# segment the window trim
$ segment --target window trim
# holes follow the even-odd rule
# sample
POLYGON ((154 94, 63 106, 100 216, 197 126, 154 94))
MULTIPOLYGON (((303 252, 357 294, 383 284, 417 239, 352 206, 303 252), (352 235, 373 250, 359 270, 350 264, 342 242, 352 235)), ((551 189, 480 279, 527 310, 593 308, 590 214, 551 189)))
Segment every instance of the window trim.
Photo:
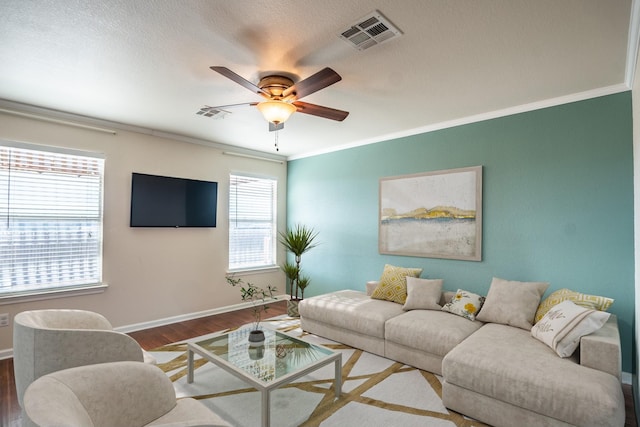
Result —
POLYGON ((23 291, 20 293, 17 292, 12 294, 0 295, 0 306, 4 305, 37 301, 69 297, 102 293, 106 291, 109 287, 107 283, 102 282, 90 285, 77 285, 73 287, 59 288, 46 288, 36 291, 23 291))

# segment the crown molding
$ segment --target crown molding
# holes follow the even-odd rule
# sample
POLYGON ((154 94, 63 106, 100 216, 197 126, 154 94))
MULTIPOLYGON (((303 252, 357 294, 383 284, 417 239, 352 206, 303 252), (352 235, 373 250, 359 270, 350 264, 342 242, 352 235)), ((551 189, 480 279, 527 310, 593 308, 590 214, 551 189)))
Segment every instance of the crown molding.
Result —
POLYGON ((224 151, 240 152, 246 157, 251 156, 265 160, 280 162, 286 162, 285 156, 271 154, 206 140, 158 130, 95 118, 16 102, 0 98, 0 114, 5 114, 69 126, 115 135, 117 130, 133 132, 153 136, 215 148, 224 151))

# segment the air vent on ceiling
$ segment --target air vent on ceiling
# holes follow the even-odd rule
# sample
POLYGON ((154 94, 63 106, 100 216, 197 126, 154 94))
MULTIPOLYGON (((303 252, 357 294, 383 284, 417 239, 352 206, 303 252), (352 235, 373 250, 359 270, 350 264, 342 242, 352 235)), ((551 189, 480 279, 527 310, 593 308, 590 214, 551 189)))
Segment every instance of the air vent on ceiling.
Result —
POLYGON ((347 42, 358 50, 364 50, 376 45, 380 44, 402 35, 401 31, 397 28, 377 10, 363 17, 346 29, 340 33, 339 37, 347 42))
POLYGON ((217 109, 213 107, 208 106, 204 106, 197 112, 196 113, 197 115, 201 115, 205 117, 210 117, 215 119, 219 119, 223 118, 228 114, 230 114, 230 112, 225 110, 219 109, 217 109))

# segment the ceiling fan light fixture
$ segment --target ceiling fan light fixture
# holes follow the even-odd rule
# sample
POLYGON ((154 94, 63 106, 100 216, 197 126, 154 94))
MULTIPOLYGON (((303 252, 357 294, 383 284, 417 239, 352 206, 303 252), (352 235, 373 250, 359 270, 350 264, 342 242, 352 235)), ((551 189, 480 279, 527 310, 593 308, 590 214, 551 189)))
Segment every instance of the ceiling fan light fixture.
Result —
POLYGON ((297 108, 293 104, 279 100, 270 100, 261 102, 257 106, 257 107, 267 121, 277 125, 285 122, 297 108))

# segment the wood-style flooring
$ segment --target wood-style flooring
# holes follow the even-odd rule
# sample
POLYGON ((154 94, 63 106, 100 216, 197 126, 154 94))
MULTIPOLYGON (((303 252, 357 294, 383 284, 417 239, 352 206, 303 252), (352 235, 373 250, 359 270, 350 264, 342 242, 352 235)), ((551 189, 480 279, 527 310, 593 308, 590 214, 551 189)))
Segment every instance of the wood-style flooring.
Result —
MULTIPOLYGON (((253 319, 251 309, 244 309, 187 321, 130 333, 131 336, 139 342, 142 348, 149 350, 178 341, 238 326, 243 324, 250 323, 253 319)), ((0 427, 21 427, 21 410, 18 404, 15 387, 13 368, 13 359, 0 360, 0 427)), ((623 385, 626 410, 626 420, 625 427, 638 427, 636 419, 632 389, 630 385, 623 385)), ((271 304, 267 315, 271 317, 286 313, 286 302, 282 301, 271 304)))

